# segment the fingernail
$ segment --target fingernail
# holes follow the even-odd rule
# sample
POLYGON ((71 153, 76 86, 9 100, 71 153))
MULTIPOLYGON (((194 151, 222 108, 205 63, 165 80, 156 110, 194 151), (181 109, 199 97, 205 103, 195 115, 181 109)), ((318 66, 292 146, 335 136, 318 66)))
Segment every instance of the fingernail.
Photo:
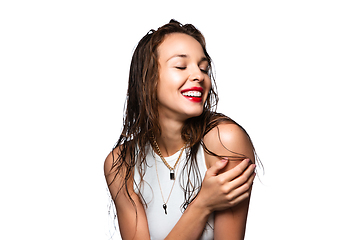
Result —
POLYGON ((228 158, 227 157, 223 158, 220 160, 224 162, 228 161, 228 158))

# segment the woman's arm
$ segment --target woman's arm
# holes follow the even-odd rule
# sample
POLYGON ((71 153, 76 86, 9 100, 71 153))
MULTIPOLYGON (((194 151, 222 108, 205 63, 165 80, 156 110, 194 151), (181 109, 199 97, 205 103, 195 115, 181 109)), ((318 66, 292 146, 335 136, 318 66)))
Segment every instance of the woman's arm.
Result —
POLYGON ((248 198, 248 190, 247 185, 251 185, 254 178, 253 173, 253 169, 249 168, 246 161, 239 163, 234 167, 228 171, 220 173, 227 165, 228 161, 224 159, 216 162, 212 167, 208 169, 203 180, 201 189, 198 195, 186 210, 178 222, 169 234, 166 239, 178 239, 195 240, 200 238, 204 229, 206 223, 210 214, 211 213, 217 210, 221 210, 236 206, 248 198))
MULTIPOLYGON (((107 156, 104 165, 104 171, 106 180, 109 187, 110 192, 116 208, 117 215, 120 232, 123 240, 132 239, 137 240, 145 240, 150 239, 150 237, 146 215, 145 211, 140 198, 133 190, 133 176, 127 185, 128 186, 129 192, 134 202, 132 203, 129 198, 124 187, 119 191, 120 187, 124 184, 124 180, 122 177, 118 175, 115 178, 115 170, 111 169, 113 164, 114 158, 117 159, 120 153, 120 149, 117 148, 107 156), (135 204, 136 210, 135 209, 133 204, 135 204)), ((122 176, 125 174, 121 174, 122 176)))
MULTIPOLYGON (((255 162, 253 147, 249 138, 245 132, 238 126, 232 123, 223 123, 209 132, 204 138, 204 143, 208 149, 218 155, 239 157, 236 153, 244 155, 250 160, 248 170, 250 169, 254 170, 255 164, 250 164, 255 162)), ((243 195, 245 199, 237 205, 224 210, 215 212, 214 235, 214 239, 244 239, 248 209, 249 205, 252 181, 255 175, 254 173, 251 178, 252 180, 243 185, 242 188, 247 191, 243 195)), ((212 156, 208 154, 205 154, 207 163, 211 166, 215 164, 216 161, 218 161, 218 157, 212 156)), ((229 161, 228 165, 222 171, 230 171, 237 166, 239 161, 229 161)), ((238 178, 248 178, 246 171, 238 178)), ((245 162, 249 160, 244 160, 241 162, 245 162)))
MULTIPOLYGON (((209 216, 213 211, 225 209, 236 206, 241 202, 248 198, 248 189, 243 186, 251 185, 253 178, 253 169, 249 168, 247 162, 236 163, 234 168, 230 170, 220 174, 221 170, 227 166, 228 162, 227 159, 215 162, 212 167, 207 170, 201 189, 197 197, 188 207, 178 222, 169 234, 166 239, 184 239, 188 240, 197 239, 201 236, 204 228, 209 216)), ((137 215, 134 207, 126 193, 125 187, 118 191, 122 185, 123 181, 118 175, 114 180, 115 172, 110 169, 114 160, 111 152, 106 159, 104 167, 107 183, 110 184, 109 189, 115 204, 116 208, 120 231, 123 240, 131 239, 138 240, 136 239, 146 240, 150 238, 146 215, 144 208, 140 199, 133 189, 133 181, 128 181, 128 188, 137 210, 137 215)), ((116 159, 120 151, 117 148, 113 153, 116 159)))

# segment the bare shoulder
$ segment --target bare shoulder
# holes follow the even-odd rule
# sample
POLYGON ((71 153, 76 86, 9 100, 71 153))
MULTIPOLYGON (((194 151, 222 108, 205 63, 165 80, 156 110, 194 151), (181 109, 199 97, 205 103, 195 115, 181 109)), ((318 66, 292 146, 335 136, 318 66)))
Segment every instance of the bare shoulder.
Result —
POLYGON ((107 180, 108 180, 109 176, 114 172, 114 168, 116 160, 120 155, 121 151, 121 147, 119 146, 114 149, 109 153, 104 162, 104 173, 107 180))
MULTIPOLYGON (((234 123, 229 121, 230 122, 223 122, 218 125, 212 129, 204 136, 203 141, 207 149, 219 156, 224 156, 241 159, 250 158, 254 163, 254 153, 253 146, 249 137, 247 133, 238 125, 234 123)), ((205 154, 208 166, 212 166, 220 157, 215 157, 208 154, 205 154)))
POLYGON ((122 150, 122 146, 118 146, 111 151, 106 158, 104 162, 104 173, 106 181, 113 199, 117 196, 118 196, 119 191, 120 191, 126 195, 127 195, 125 191, 124 184, 126 183, 128 191, 132 193, 132 183, 133 185, 132 173, 130 173, 130 177, 127 178, 128 180, 125 179, 125 176, 128 176, 127 172, 130 169, 126 169, 126 164, 121 164, 119 163, 124 161, 120 159, 121 152, 122 150))
POLYGON ((204 140, 205 144, 213 144, 217 145, 220 141, 225 144, 230 146, 234 144, 235 142, 239 142, 245 144, 250 142, 249 138, 245 131, 238 126, 237 124, 230 122, 224 122, 215 127, 211 130, 205 135, 204 140))

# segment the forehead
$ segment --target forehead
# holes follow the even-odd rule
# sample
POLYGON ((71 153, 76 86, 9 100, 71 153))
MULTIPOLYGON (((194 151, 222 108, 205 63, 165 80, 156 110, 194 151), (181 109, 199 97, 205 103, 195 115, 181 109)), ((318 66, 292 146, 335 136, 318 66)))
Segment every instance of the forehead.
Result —
POLYGON ((182 33, 173 33, 166 36, 164 40, 159 46, 157 50, 158 54, 159 60, 163 60, 167 61, 170 58, 177 55, 185 55, 191 58, 198 58, 200 59, 205 57, 203 49, 201 45, 197 40, 190 36, 186 34, 182 33))

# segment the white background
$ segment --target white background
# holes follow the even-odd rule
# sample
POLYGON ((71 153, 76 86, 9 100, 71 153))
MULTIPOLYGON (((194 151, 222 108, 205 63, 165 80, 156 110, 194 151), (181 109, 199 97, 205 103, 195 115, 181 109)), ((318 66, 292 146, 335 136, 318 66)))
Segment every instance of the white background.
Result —
POLYGON ((209 53, 214 60, 220 101, 218 110, 230 116, 248 130, 265 167, 265 175, 255 183, 248 221, 247 240, 270 239, 360 239, 359 226, 359 160, 359 130, 360 29, 359 4, 355 1, 175 1, 82 1, 78 0, 48 1, 9 1, 0 2, 0 105, 1 109, 0 140, 0 199, 1 239, 109 239, 111 228, 107 211, 108 197, 102 171, 103 161, 115 143, 120 133, 130 59, 137 42, 152 28, 156 29, 173 18, 183 23, 192 23, 202 31, 207 40, 209 53))

